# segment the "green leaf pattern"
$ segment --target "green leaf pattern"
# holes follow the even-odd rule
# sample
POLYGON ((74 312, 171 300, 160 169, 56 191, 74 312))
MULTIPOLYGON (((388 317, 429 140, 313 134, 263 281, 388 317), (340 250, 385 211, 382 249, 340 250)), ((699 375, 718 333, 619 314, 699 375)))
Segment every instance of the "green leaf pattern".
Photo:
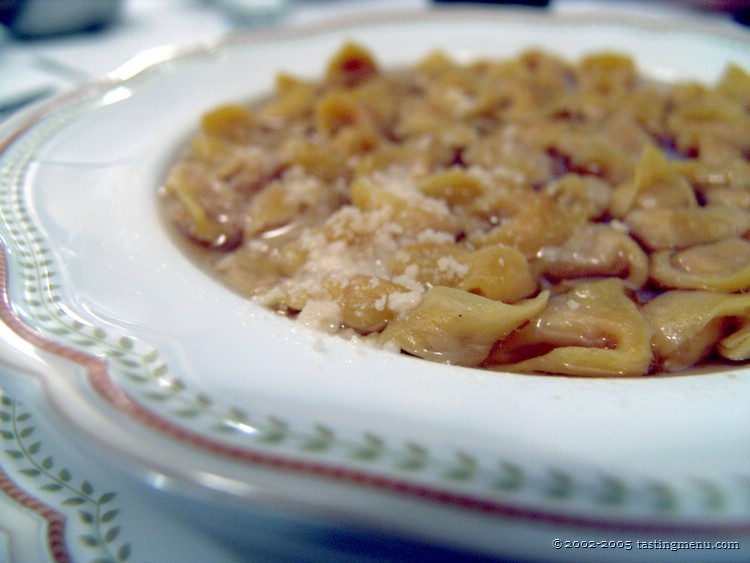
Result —
POLYGON ((131 550, 129 542, 119 541, 122 530, 117 520, 120 510, 114 503, 117 495, 112 491, 99 493, 89 480, 78 481, 68 468, 61 466, 52 455, 45 455, 42 441, 34 441, 37 430, 31 413, 13 398, 3 394, 0 398, 0 434, 2 438, 4 454, 9 462, 15 465, 19 473, 29 478, 41 498, 49 499, 48 504, 76 510, 81 531, 77 534, 77 539, 90 555, 90 562, 122 563, 129 561, 131 550))

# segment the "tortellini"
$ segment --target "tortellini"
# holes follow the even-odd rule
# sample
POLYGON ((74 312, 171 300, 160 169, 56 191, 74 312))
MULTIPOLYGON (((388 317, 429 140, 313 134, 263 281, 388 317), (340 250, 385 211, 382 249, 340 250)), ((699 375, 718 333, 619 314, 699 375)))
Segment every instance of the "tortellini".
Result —
POLYGON ((487 362, 513 371, 536 372, 593 376, 626 375, 640 375, 648 371, 652 360, 651 340, 653 329, 624 290, 623 284, 619 279, 609 278, 602 281, 582 282, 550 299, 549 305, 535 318, 498 344, 487 362))
POLYGON ((684 370, 715 361, 744 365, 750 358, 750 73, 733 63, 713 86, 688 82, 664 85, 641 76, 633 59, 619 52, 588 53, 575 63, 535 49, 506 60, 481 59, 459 64, 443 51, 431 52, 411 68, 385 70, 366 46, 347 42, 332 56, 320 81, 279 73, 274 94, 254 104, 231 103, 205 112, 199 129, 169 171, 161 192, 167 217, 187 239, 206 250, 206 261, 231 288, 308 326, 428 360, 488 370, 590 377, 642 376, 684 370))
POLYGON ((495 343, 507 336, 541 312, 548 300, 548 292, 542 292, 535 298, 512 305, 478 296, 459 289, 439 286, 429 289, 422 300, 409 314, 390 323, 381 334, 381 341, 387 344, 395 343, 403 350, 419 357, 468 366, 478 366, 486 359, 495 343))
POLYGON ((649 275, 648 257, 638 244, 623 230, 600 224, 588 224, 581 227, 560 247, 548 247, 541 250, 537 255, 538 270, 548 278, 555 279, 573 279, 585 277, 617 277, 625 279, 634 287, 641 287, 645 285, 649 275))
POLYGON ((666 288, 693 289, 705 289, 730 293, 746 291, 750 284, 750 241, 739 238, 729 238, 713 243, 697 245, 684 250, 674 251, 667 250, 656 252, 651 255, 651 275, 655 283, 666 288))
POLYGON ((750 312, 750 294, 730 294, 702 291, 670 290, 651 300, 643 309, 644 316, 653 326, 658 327, 654 340, 654 353, 656 361, 666 370, 675 371, 693 365, 715 350, 726 358, 739 361, 750 359, 750 340, 747 329, 750 312))

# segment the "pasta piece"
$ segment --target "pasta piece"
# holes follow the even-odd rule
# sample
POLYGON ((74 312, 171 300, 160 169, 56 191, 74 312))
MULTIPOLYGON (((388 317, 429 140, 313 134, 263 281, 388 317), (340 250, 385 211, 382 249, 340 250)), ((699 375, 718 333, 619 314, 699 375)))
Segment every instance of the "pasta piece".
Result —
POLYGON ((539 313, 548 300, 548 292, 543 292, 535 298, 512 305, 492 300, 453 288, 433 287, 426 292, 420 304, 406 315, 391 322, 380 335, 379 341, 387 346, 394 345, 411 354, 429 360, 464 366, 477 366, 485 360, 494 343, 539 313))
POLYGON ((721 356, 730 360, 738 362, 750 359, 750 315, 746 315, 736 321, 735 331, 721 340, 718 345, 717 350, 721 356))
POLYGON ((649 273, 648 257, 636 242, 626 233, 608 226, 597 224, 586 224, 561 246, 544 248, 539 251, 535 264, 541 273, 555 280, 592 276, 605 277, 621 277, 632 287, 643 287, 648 279, 649 273))
POLYGON ((448 204, 453 206, 467 203, 473 200, 477 197, 484 191, 482 183, 478 178, 463 170, 457 169, 446 170, 431 175, 422 180, 418 185, 418 189, 427 196, 444 200, 448 204))
POLYGON ((571 94, 570 106, 573 110, 573 115, 584 120, 601 121, 615 112, 624 104, 628 94, 633 91, 637 81, 634 63, 630 57, 615 52, 601 52, 590 54, 582 58, 577 67, 576 72, 577 91, 571 94))
POLYGON ((354 88, 332 90, 319 99, 314 107, 315 115, 316 129, 319 134, 326 136, 331 136, 348 126, 364 126, 376 130, 387 132, 391 129, 393 120, 397 114, 398 88, 392 86, 386 81, 372 80, 354 88))
POLYGON ((352 165, 355 179, 368 177, 386 171, 399 171, 406 177, 411 178, 425 175, 432 166, 431 159, 432 155, 425 153, 424 148, 412 144, 394 145, 387 143, 381 143, 376 151, 364 155, 352 165))
POLYGON ((738 238, 730 238, 714 243, 696 246, 680 251, 667 250, 656 252, 651 256, 651 277, 658 286, 665 288, 688 289, 701 289, 728 292, 750 291, 750 241, 738 238))
POLYGON ((636 82, 637 74, 633 60, 628 56, 613 52, 603 52, 586 55, 582 58, 579 64, 578 78, 581 90, 586 91, 592 91, 604 95, 617 95, 625 93, 632 89, 636 82))
POLYGON ((342 46, 338 52, 329 61, 326 72, 326 81, 330 84, 351 87, 357 85, 379 73, 378 63, 366 48, 354 42, 348 42, 342 46))
POLYGON ((495 134, 480 138, 462 153, 462 160, 468 166, 475 166, 491 170, 496 174, 503 174, 519 185, 532 186, 544 183, 552 176, 555 169, 555 163, 546 150, 538 149, 524 144, 517 138, 515 129, 510 128, 501 130, 495 134))
POLYGON ((235 195, 222 188, 222 184, 211 182, 203 169, 190 163, 184 163, 171 170, 165 182, 164 191, 174 197, 170 202, 170 212, 177 227, 189 238, 204 245, 227 249, 237 246, 242 236, 241 227, 237 220, 228 220, 236 215, 232 210, 232 205, 236 199, 235 195), (207 201, 202 189, 205 184, 213 185, 226 193, 225 198, 207 201))
POLYGON ((307 326, 335 334, 339 329, 351 329, 364 334, 382 330, 385 325, 399 313, 399 306, 392 307, 390 301, 397 302, 399 296, 410 294, 410 290, 406 287, 378 277, 361 274, 357 274, 346 280, 329 277, 321 279, 311 279, 303 291, 283 283, 258 297, 261 302, 278 310, 298 314, 301 322, 307 326))
POLYGON ((207 135, 213 137, 218 137, 237 144, 241 144, 249 140, 255 123, 255 119, 249 108, 236 104, 225 104, 205 113, 201 118, 201 129, 207 135))
POLYGON ((672 162, 672 167, 689 181, 702 196, 709 198, 714 189, 720 188, 743 191, 750 191, 750 162, 743 159, 736 159, 728 162, 714 163, 696 159, 672 162))
POLYGON ((603 135, 590 130, 573 130, 562 135, 556 140, 551 148, 553 152, 565 159, 571 171, 581 174, 598 176, 612 185, 617 185, 629 179, 633 174, 636 158, 615 146, 603 135))
POLYGON ((398 137, 402 139, 417 138, 423 138, 428 139, 444 130, 450 124, 446 122, 445 115, 440 108, 431 103, 426 103, 422 100, 416 98, 412 99, 406 98, 401 102, 395 132, 398 137))
POLYGON ((750 111, 750 74, 742 68, 736 64, 731 63, 725 70, 717 86, 717 90, 732 99, 744 105, 745 109, 750 111))
POLYGON ((578 216, 586 220, 599 219, 609 210, 612 193, 612 189, 607 183, 596 177, 569 173, 547 184, 543 189, 543 193, 551 197, 560 208, 573 215, 578 216))
POLYGON ((215 136, 203 135, 197 135, 190 143, 186 152, 190 160, 210 168, 217 177, 223 180, 229 177, 242 167, 247 156, 245 151, 230 141, 215 136))
POLYGON ((486 70, 486 80, 480 80, 477 95, 477 113, 492 118, 522 120, 542 114, 553 113, 559 106, 570 85, 575 80, 574 69, 563 61, 539 50, 531 50, 521 54, 516 60, 501 62, 489 65, 486 70))
POLYGON ((291 168, 285 172, 279 180, 270 183, 252 198, 247 208, 244 225, 244 233, 246 238, 262 234, 267 238, 274 235, 268 231, 279 229, 288 234, 292 228, 297 228, 321 221, 343 205, 343 198, 337 192, 329 190, 316 178, 307 176, 300 168, 291 168))
POLYGON ((434 77, 439 76, 455 68, 457 65, 444 50, 436 49, 430 52, 415 64, 414 72, 425 75, 428 79, 434 77))
POLYGON ((335 280, 329 281, 326 285, 326 291, 339 306, 341 315, 340 320, 341 325, 352 328, 365 334, 382 330, 389 321, 395 317, 396 311, 387 305, 393 294, 401 294, 410 292, 407 288, 387 280, 371 276, 357 275, 343 283, 335 280))
POLYGON ((346 155, 329 149, 311 140, 303 138, 293 138, 280 147, 278 152, 286 168, 299 167, 309 175, 313 176, 330 185, 341 181, 348 182, 352 175, 351 169, 347 166, 346 155))
POLYGON ((614 278, 604 280, 579 283, 568 291, 554 296, 540 315, 496 345, 484 366, 498 370, 586 376, 634 376, 647 374, 652 360, 651 341, 652 329, 625 292, 622 280, 614 278))
MULTIPOLYGON (((368 213, 346 205, 334 213, 324 222, 300 235, 298 243, 301 247, 316 250, 318 260, 328 254, 335 265, 344 257, 355 262, 358 266, 357 272, 361 271, 360 266, 368 271, 380 269, 381 263, 373 258, 383 252, 388 251, 392 252, 398 249, 400 240, 404 235, 404 229, 399 223, 395 222, 392 210, 388 208, 380 210, 376 213, 368 213)), ((352 270, 344 268, 345 274, 351 274, 352 270)), ((313 260, 311 267, 317 267, 313 260)))
POLYGON ((425 285, 456 287, 468 271, 468 266, 462 261, 462 257, 470 252, 467 248, 455 245, 453 235, 447 234, 433 233, 433 240, 404 245, 392 254, 388 262, 389 270, 396 276, 405 274, 411 267, 415 272, 415 279, 425 285))
POLYGON ((473 251, 459 258, 459 263, 465 265, 467 270, 458 285, 460 289, 495 300, 502 301, 506 303, 515 303, 536 293, 537 283, 523 254, 513 247, 505 245, 492 245, 473 251))
POLYGON ((634 237, 653 250, 684 248, 696 245, 719 241, 726 238, 742 236, 750 230, 750 212, 741 209, 720 205, 709 205, 704 207, 686 208, 665 208, 637 209, 631 212, 625 217, 625 221, 634 237))
POLYGON ((370 211, 381 210, 407 231, 416 235, 420 232, 429 229, 446 232, 454 232, 458 231, 456 219, 444 201, 423 196, 415 186, 402 180, 395 182, 389 182, 388 176, 380 178, 361 179, 352 183, 351 190, 352 204, 357 208, 366 212, 370 211))
POLYGON ((606 124, 602 129, 602 136, 614 146, 624 153, 633 158, 637 158, 643 154, 644 150, 653 145, 653 138, 636 119, 636 117, 632 115, 625 109, 616 112, 606 120, 606 124))
POLYGON ((377 151, 382 144, 382 139, 370 124, 360 124, 362 125, 345 127, 338 131, 331 143, 331 149, 339 153, 348 159, 352 157, 357 157, 377 151))
POLYGON ((576 226, 575 216, 568 215, 545 194, 534 192, 524 192, 517 195, 512 201, 508 198, 500 199, 507 207, 498 209, 499 225, 486 232, 469 235, 470 242, 479 246, 502 244, 515 247, 528 257, 534 256, 541 248, 560 244, 570 236, 576 226))
POLYGON ((745 148, 733 140, 716 134, 707 134, 700 137, 696 143, 696 149, 688 154, 694 154, 703 160, 710 163, 722 164, 744 158, 745 148))
POLYGON ((629 93, 627 97, 623 102, 623 111, 633 119, 654 139, 663 139, 667 137, 667 132, 665 126, 665 119, 671 108, 667 91, 659 85, 642 84, 640 87, 629 93))
POLYGON ((618 218, 624 218, 632 209, 648 209, 668 207, 697 207, 697 200, 690 184, 674 170, 662 152, 650 143, 644 150, 635 168, 635 174, 633 179, 618 186, 613 193, 610 211, 612 215, 618 218))
POLYGON ((278 129, 287 123, 300 120, 312 116, 316 100, 315 86, 285 75, 280 75, 277 79, 277 97, 273 98, 260 109, 258 117, 265 126, 278 129))
POLYGON ((344 127, 357 125, 372 126, 372 119, 365 107, 359 104, 349 91, 334 91, 318 102, 315 109, 315 116, 317 131, 322 135, 333 135, 344 127))
MULTIPOLYGON (((411 268, 416 268, 415 278, 421 283, 431 286, 442 286, 458 288, 471 293, 507 303, 514 303, 535 293, 537 288, 537 283, 524 256, 513 247, 502 245, 495 245, 473 250, 447 242, 418 243, 403 247, 394 253, 389 263, 392 274, 401 275, 411 268)), ((439 238, 441 234, 435 232, 435 238, 439 238)))
POLYGON ((536 99, 536 104, 540 112, 544 113, 546 109, 553 105, 562 97, 571 91, 571 85, 576 81, 575 68, 570 63, 556 56, 538 49, 532 49, 521 53, 518 59, 520 66, 524 69, 531 92, 536 99))
POLYGON ((258 194, 253 199, 249 206, 245 231, 250 237, 291 222, 300 211, 301 203, 293 203, 288 200, 286 191, 282 182, 276 182, 267 186, 258 194))
POLYGON ((463 120, 476 112, 476 105, 475 94, 470 71, 466 69, 454 69, 439 78, 427 88, 425 93, 429 106, 438 114, 443 116, 443 121, 456 122, 463 120))
POLYGON ((750 294, 730 294, 702 291, 673 290, 661 294, 644 305, 642 311, 644 316, 656 330, 654 337, 654 350, 659 366, 666 371, 677 371, 692 366, 712 352, 719 344, 718 351, 730 359, 741 360, 748 359, 750 350, 747 344, 746 326, 741 331, 741 336, 732 337, 733 323, 739 319, 746 325, 750 313, 750 294), (727 344, 719 345, 725 339, 727 344))
POLYGON ((743 105, 725 96, 720 92, 703 87, 697 87, 680 100, 680 89, 675 90, 678 102, 674 105, 674 109, 667 118, 668 129, 673 137, 675 145, 680 152, 687 155, 702 155, 701 146, 707 138, 721 140, 735 147, 739 154, 745 154, 750 148, 750 116, 743 105))
POLYGON ((714 188, 704 196, 707 204, 721 205, 739 208, 750 212, 750 190, 745 190, 726 188, 714 188))

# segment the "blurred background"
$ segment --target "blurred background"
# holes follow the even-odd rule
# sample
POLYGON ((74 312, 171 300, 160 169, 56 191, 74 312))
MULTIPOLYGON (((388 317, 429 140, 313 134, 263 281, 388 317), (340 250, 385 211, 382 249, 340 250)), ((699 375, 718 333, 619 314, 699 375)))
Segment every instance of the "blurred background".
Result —
POLYGON ((453 4, 476 4, 504 6, 533 10, 540 9, 564 12, 599 11, 643 13, 657 17, 671 17, 677 14, 714 20, 733 27, 746 25, 750 11, 750 0, 485 0, 480 2, 465 0, 0 0, 0 120, 31 102, 56 93, 111 71, 141 51, 162 45, 195 43, 237 29, 302 24, 346 14, 399 9, 431 9, 453 4))

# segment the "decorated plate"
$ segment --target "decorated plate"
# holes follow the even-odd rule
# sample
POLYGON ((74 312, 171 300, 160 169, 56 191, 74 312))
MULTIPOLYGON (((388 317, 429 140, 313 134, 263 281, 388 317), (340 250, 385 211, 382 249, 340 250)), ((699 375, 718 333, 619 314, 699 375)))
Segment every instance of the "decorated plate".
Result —
MULTIPOLYGON (((147 561, 178 562, 192 560, 227 562, 235 561, 243 554, 216 537, 160 509, 160 499, 136 481, 124 482, 80 449, 65 428, 58 428, 45 411, 44 406, 20 387, 12 391, 3 388, 0 394, 0 433, 3 449, 0 459, 0 560, 7 562, 24 561, 42 562, 147 561)), ((2 377, 8 382, 19 376, 2 368, 2 377)), ((290 554, 298 549, 290 546, 290 554)))
POLYGON ((329 56, 348 38, 368 46, 385 66, 409 65, 437 47, 461 59, 510 56, 535 46, 572 59, 599 48, 629 53, 643 72, 661 80, 715 81, 729 63, 750 64, 750 38, 738 30, 701 25, 695 22, 543 15, 499 10, 394 14, 228 37, 189 49, 164 48, 144 53, 108 76, 30 111, 4 125, 0 147, 0 228, 3 293, 0 303, 9 368, 5 378, 30 381, 31 393, 68 436, 114 472, 162 493, 168 506, 189 507, 198 524, 216 529, 235 542, 251 536, 242 516, 259 509, 299 523, 299 531, 328 539, 347 529, 360 538, 393 538, 498 557, 541 559, 620 559, 623 549, 656 561, 669 541, 681 541, 683 561, 706 554, 688 542, 711 542, 712 559, 738 560, 750 533, 750 370, 743 367, 683 376, 595 379, 509 374, 432 363, 309 330, 234 293, 196 265, 162 221, 156 194, 167 169, 203 111, 222 103, 255 99, 271 91, 278 71, 318 78, 329 56))

